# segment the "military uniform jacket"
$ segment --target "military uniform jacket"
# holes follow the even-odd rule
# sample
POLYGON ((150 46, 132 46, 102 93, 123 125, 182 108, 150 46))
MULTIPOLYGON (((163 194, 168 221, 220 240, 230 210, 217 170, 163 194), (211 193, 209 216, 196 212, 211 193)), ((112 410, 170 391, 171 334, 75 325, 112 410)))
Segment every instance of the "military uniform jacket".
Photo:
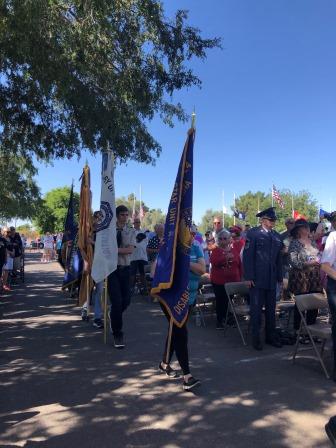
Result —
POLYGON ((283 246, 281 239, 280 234, 275 231, 267 231, 261 226, 250 229, 246 236, 246 242, 243 254, 244 280, 252 280, 257 288, 266 289, 276 289, 276 282, 282 282, 283 277, 282 268, 282 255, 281 250, 283 246))

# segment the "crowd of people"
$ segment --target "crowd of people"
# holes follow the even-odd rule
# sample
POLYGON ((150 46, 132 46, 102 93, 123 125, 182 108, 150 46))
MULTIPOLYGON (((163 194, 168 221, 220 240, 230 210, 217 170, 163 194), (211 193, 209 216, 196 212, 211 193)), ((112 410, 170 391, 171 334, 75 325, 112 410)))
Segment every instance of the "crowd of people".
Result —
POLYGON ((24 254, 24 245, 20 235, 13 226, 7 227, 0 228, 0 290, 7 292, 11 290, 11 283, 19 274, 21 268, 22 258, 24 254))
MULTIPOLYGON (((278 348, 282 346, 276 326, 276 302, 281 298, 289 298, 293 295, 327 291, 332 319, 332 330, 334 346, 336 350, 336 211, 314 224, 302 218, 295 220, 289 217, 284 222, 286 230, 280 234, 274 230, 277 219, 274 206, 257 214, 261 224, 253 229, 247 224, 243 227, 235 225, 225 229, 221 217, 214 217, 213 227, 202 235, 194 224, 189 231, 191 239, 189 291, 189 316, 195 304, 201 280, 207 279, 212 286, 215 298, 216 320, 216 330, 224 330, 224 322, 228 313, 227 325, 234 324, 233 317, 228 311, 229 300, 225 288, 226 283, 245 281, 251 294, 245 299, 249 302, 252 343, 253 349, 262 350, 264 342, 278 348), (263 310, 265 314, 265 338, 261 335, 263 310)), ((118 257, 117 269, 108 276, 107 285, 110 304, 110 327, 116 348, 124 348, 123 314, 129 306, 133 294, 149 295, 150 281, 154 275, 157 258, 164 238, 164 224, 158 223, 152 232, 142 229, 139 215, 129 219, 129 212, 126 206, 121 205, 116 208, 118 257)), ((170 342, 166 344, 159 370, 173 378, 178 374, 169 365, 174 352, 182 368, 185 388, 192 387, 199 382, 190 375, 187 342, 187 325, 180 328, 174 326, 170 342)), ((2 228, 0 239, 0 262, 2 286, 5 291, 10 289, 8 277, 17 273, 25 244, 18 233, 12 228, 2 228)), ((65 266, 67 240, 62 245, 63 233, 52 235, 49 231, 38 242, 43 252, 41 261, 47 263, 57 258, 65 266)), ((100 330, 104 327, 101 299, 104 282, 94 285, 91 296, 94 313, 93 325, 100 330)), ((299 331, 301 319, 299 312, 295 308, 293 323, 293 335, 299 331)), ((318 310, 309 310, 306 317, 307 324, 315 324, 318 310)), ((95 243, 95 229, 100 219, 100 210, 93 214, 93 248, 95 243)), ((89 314, 88 303, 82 309, 82 319, 87 321, 89 314)), ((307 343, 306 337, 300 336, 300 343, 307 343)), ((333 377, 336 381, 336 363, 333 377)))
MULTIPOLYGON (((329 221, 324 219, 317 223, 311 223, 303 219, 295 220, 289 217, 285 222, 286 231, 279 233, 274 230, 277 219, 273 206, 257 214, 261 225, 251 228, 247 223, 243 228, 237 224, 226 230, 220 217, 215 217, 212 229, 201 235, 196 226, 192 226, 191 233, 189 300, 190 314, 196 302, 196 297, 201 277, 207 277, 213 288, 216 307, 216 329, 223 330, 229 302, 225 288, 225 283, 245 281, 250 289, 249 297, 252 345, 257 350, 262 350, 264 342, 278 348, 283 346, 276 328, 276 303, 281 297, 327 290, 331 313, 334 317, 336 310, 336 239, 333 225, 336 225, 336 211, 328 216, 329 221), (263 309, 265 313, 265 339, 261 334, 263 309), (287 290, 282 290, 285 283, 287 290)), ((110 324, 116 349, 125 347, 123 332, 123 314, 130 304, 132 293, 148 294, 148 279, 153 278, 157 258, 164 235, 164 224, 157 224, 153 233, 141 228, 140 218, 136 216, 130 226, 128 209, 124 206, 118 206, 117 214, 118 268, 108 278, 108 293, 110 300, 110 324)), ((159 369, 174 378, 177 374, 169 365, 174 351, 184 375, 184 385, 187 389, 189 383, 198 382, 190 375, 187 351, 187 327, 179 328, 174 326, 170 346, 166 345, 159 369)), ((103 284, 97 284, 93 291, 94 318, 93 325, 97 328, 103 328, 102 312, 100 301, 103 284)), ((311 310, 307 316, 307 324, 316 322, 317 310, 311 310)), ((300 315, 296 309, 294 315, 294 331, 298 331, 300 324, 300 315)), ((94 215, 99 222, 99 211, 94 215)), ((229 315, 228 324, 234 319, 229 315)), ((336 330, 333 326, 334 340, 336 330)), ((303 336, 299 341, 305 343, 303 336)))

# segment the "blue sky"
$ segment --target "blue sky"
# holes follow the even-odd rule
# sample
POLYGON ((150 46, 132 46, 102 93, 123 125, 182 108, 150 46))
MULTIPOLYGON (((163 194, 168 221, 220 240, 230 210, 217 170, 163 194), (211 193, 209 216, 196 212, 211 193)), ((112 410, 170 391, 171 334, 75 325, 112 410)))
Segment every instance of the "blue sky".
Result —
MULTIPOLYGON (((207 208, 220 209, 224 189, 226 207, 232 205, 234 193, 238 196, 249 190, 269 192, 273 182, 278 189, 287 188, 295 192, 307 189, 325 210, 329 210, 331 199, 332 209, 336 209, 336 193, 331 183, 335 175, 336 115, 336 2, 328 0, 209 0, 205 2, 186 0, 165 0, 164 5, 168 15, 178 8, 189 10, 189 23, 201 29, 204 37, 222 37, 223 50, 210 50, 206 61, 193 61, 192 66, 204 84, 201 90, 195 88, 178 93, 174 98, 181 101, 190 114, 195 106, 197 116, 194 161, 194 220, 198 223, 207 208)), ((156 120, 151 125, 152 132, 163 148, 155 167, 131 163, 117 167, 115 178, 116 196, 126 196, 134 191, 137 195, 142 184, 142 198, 148 206, 166 211, 188 127, 178 123, 172 130, 156 120)), ((70 185, 73 177, 75 188, 79 192, 79 179, 86 157, 90 165, 94 208, 98 208, 100 192, 100 157, 85 156, 79 161, 55 161, 53 167, 40 166, 37 181, 43 193, 59 186, 70 185)))

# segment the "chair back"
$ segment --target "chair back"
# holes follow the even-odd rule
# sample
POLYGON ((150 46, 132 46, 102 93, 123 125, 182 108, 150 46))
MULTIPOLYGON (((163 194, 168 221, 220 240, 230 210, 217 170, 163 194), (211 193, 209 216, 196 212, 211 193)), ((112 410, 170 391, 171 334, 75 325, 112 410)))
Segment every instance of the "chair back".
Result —
POLYGON ((250 291, 248 286, 246 282, 231 282, 225 284, 225 289, 228 296, 230 297, 236 294, 243 295, 248 295, 250 291))
POLYGON ((307 293, 309 294, 295 295, 294 296, 295 302, 299 310, 302 312, 313 309, 324 309, 328 308, 328 304, 327 297, 325 293, 307 293))

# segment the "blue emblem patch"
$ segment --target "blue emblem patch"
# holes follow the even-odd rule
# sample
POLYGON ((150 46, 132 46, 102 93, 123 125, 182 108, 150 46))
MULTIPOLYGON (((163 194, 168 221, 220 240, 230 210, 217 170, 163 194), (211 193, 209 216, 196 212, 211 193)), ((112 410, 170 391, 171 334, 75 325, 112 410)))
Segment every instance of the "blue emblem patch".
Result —
POLYGON ((103 201, 101 201, 100 208, 101 216, 96 228, 97 233, 98 232, 107 228, 108 228, 111 222, 113 217, 113 213, 109 202, 103 201))

